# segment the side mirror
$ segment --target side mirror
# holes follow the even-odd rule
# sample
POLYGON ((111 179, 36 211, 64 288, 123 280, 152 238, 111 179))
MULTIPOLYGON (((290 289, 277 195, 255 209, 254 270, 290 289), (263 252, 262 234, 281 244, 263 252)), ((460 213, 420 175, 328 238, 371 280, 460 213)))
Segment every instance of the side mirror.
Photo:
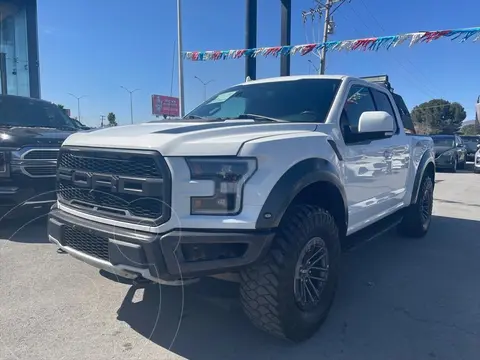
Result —
POLYGON ((384 111, 367 111, 362 113, 359 120, 358 129, 358 133, 369 133, 388 132, 393 133, 394 129, 394 120, 391 115, 384 111))

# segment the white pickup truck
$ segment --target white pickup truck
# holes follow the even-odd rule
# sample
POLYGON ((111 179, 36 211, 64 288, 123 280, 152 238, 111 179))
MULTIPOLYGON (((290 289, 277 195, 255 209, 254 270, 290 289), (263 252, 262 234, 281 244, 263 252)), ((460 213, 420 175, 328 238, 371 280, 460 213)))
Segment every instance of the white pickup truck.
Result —
POLYGON ((49 214, 49 240, 74 257, 94 266, 127 278, 145 279, 162 284, 183 285, 205 276, 237 275, 240 280, 241 300, 246 314, 256 326, 273 335, 295 341, 302 341, 312 336, 326 317, 334 298, 339 274, 342 243, 351 235, 393 214, 401 215, 398 230, 406 236, 421 237, 428 231, 431 220, 435 170, 432 138, 405 134, 402 118, 406 115, 398 109, 393 93, 383 86, 348 76, 292 76, 251 81, 231 87, 210 98, 181 119, 164 120, 73 134, 63 143, 58 160, 58 200, 49 214), (362 176, 365 167, 370 176, 362 176))

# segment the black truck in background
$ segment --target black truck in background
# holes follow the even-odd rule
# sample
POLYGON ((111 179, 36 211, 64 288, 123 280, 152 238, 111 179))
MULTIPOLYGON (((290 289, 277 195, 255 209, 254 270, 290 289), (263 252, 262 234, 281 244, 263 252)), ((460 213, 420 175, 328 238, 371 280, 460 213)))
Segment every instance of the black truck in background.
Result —
POLYGON ((42 100, 10 95, 0 95, 0 228, 5 224, 4 218, 18 217, 27 213, 31 210, 49 209, 56 199, 56 162, 60 146, 68 136, 81 129, 56 105, 50 102, 42 100))

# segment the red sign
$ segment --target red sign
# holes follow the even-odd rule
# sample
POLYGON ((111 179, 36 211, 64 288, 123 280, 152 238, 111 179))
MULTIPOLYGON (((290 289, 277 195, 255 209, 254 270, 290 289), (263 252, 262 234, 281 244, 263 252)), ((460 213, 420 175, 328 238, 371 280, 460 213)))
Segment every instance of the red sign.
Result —
POLYGON ((165 96, 159 95, 152 95, 152 114, 158 116, 162 116, 162 115, 174 117, 179 117, 179 99, 176 97, 165 96))

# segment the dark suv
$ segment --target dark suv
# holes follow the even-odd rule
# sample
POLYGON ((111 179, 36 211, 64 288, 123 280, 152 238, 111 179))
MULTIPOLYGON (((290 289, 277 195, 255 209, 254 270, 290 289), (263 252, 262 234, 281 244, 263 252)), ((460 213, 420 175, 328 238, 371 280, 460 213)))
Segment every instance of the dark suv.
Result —
POLYGON ((26 209, 49 208, 56 198, 55 186, 56 182, 56 162, 60 146, 67 137, 78 129, 66 114, 55 104, 42 100, 10 95, 0 95, 0 221, 5 215, 9 217, 24 214, 26 209))

